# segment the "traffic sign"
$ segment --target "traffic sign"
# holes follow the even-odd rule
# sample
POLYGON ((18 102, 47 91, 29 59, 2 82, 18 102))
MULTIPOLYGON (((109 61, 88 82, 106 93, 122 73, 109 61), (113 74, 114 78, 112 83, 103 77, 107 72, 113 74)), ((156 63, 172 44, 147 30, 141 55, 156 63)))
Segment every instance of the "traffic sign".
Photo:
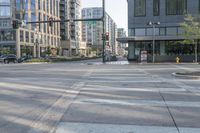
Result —
POLYGON ((22 24, 21 25, 22 27, 26 27, 26 20, 22 20, 22 24))

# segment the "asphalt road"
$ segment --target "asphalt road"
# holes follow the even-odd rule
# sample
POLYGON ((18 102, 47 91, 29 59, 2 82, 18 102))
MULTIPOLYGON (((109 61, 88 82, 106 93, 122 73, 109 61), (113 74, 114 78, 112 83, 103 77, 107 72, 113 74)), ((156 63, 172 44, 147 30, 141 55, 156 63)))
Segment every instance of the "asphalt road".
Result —
POLYGON ((200 65, 192 64, 171 64, 167 63, 163 64, 130 64, 126 61, 114 62, 103 64, 98 60, 51 64, 0 64, 0 133, 200 133, 200 83, 198 79, 182 79, 171 76, 173 72, 194 71, 200 71, 200 65))

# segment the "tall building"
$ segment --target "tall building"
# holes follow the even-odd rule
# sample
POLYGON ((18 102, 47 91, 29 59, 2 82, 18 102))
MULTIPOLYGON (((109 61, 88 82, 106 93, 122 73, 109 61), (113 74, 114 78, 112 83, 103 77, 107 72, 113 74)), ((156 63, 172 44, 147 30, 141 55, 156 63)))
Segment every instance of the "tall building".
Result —
POLYGON ((1 47, 1 49, 6 50, 4 49, 10 50, 10 53, 16 54, 18 57, 26 55, 30 55, 34 57, 38 57, 45 56, 46 54, 47 48, 51 50, 52 54, 57 54, 57 49, 59 49, 60 45, 60 24, 58 23, 54 23, 50 28, 49 24, 45 23, 35 24, 30 24, 19 27, 19 29, 15 30, 12 29, 12 20, 21 20, 19 21, 25 20, 26 22, 35 21, 42 21, 47 20, 51 18, 55 20, 59 20, 60 19, 59 6, 60 0, 9 0, 11 1, 5 0, 1 0, 0 3, 1 7, 3 4, 4 8, 0 8, 0 10, 5 10, 0 12, 3 16, 4 17, 0 17, 0 23, 6 23, 7 26, 0 25, 0 31, 4 34, 0 37, 4 39, 0 41, 1 47), (11 35, 9 36, 11 37, 7 37, 7 34, 11 35))
MULTIPOLYGON (((102 40, 103 26, 101 21, 95 21, 93 22, 83 22, 82 29, 82 40, 86 42, 88 44, 101 50, 102 50, 102 44, 103 44, 102 40)), ((105 29, 107 34, 109 34, 109 39, 106 43, 106 50, 113 54, 116 53, 116 47, 115 49, 116 43, 116 32, 117 26, 113 19, 106 13, 105 16, 105 29)), ((94 7, 92 8, 83 8, 82 11, 82 17, 83 19, 88 18, 101 18, 103 12, 101 7, 94 7)))
MULTIPOLYGON (((153 48, 152 41, 154 37, 153 34, 153 25, 147 25, 151 21, 155 28, 155 61, 174 61, 177 56, 181 57, 181 61, 193 61, 194 57, 194 49, 193 44, 189 45, 183 44, 181 42, 184 38, 182 35, 183 31, 180 26, 180 23, 184 21, 185 14, 191 14, 194 16, 198 16, 200 12, 200 0, 127 0, 128 4, 128 26, 129 32, 128 37, 123 39, 118 39, 122 42, 127 42, 129 45, 128 60, 137 60, 141 50, 146 50, 148 53, 148 61, 152 61, 153 48)), ((200 48, 198 44, 198 53, 200 52, 200 48)))
MULTIPOLYGON (((61 34, 62 54, 65 55, 69 56, 74 55, 80 54, 79 51, 83 50, 84 52, 82 45, 84 45, 81 41, 81 22, 75 22, 71 21, 67 23, 62 23, 60 28, 61 34)), ((70 20, 76 19, 80 19, 81 17, 81 0, 61 0, 60 5, 60 16, 61 20, 71 19, 70 20)))
POLYGON ((12 28, 12 23, 11 25, 12 17, 12 5, 11 1, 7 0, 0 0, 0 56, 2 53, 3 55, 5 51, 9 51, 11 53, 16 53, 16 36, 15 32, 12 28))
MULTIPOLYGON (((118 54, 121 55, 125 55, 126 54, 126 50, 125 50, 127 47, 127 43, 122 43, 118 42, 118 54)), ((117 31, 118 35, 117 33, 117 38, 122 38, 126 37, 126 32, 124 28, 118 28, 117 31)))

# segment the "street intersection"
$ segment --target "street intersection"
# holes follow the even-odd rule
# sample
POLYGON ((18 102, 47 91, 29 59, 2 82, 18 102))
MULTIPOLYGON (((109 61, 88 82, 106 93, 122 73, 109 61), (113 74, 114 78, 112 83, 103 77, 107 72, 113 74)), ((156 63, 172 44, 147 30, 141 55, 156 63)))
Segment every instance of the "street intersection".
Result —
POLYGON ((171 63, 159 64, 130 64, 127 62, 118 62, 103 64, 96 60, 88 61, 66 63, 44 64, 16 64, 0 65, 0 133, 199 133, 200 131, 200 83, 198 79, 186 79, 174 77, 172 74, 173 72, 194 71, 200 71, 199 65, 195 64, 175 64, 171 63))

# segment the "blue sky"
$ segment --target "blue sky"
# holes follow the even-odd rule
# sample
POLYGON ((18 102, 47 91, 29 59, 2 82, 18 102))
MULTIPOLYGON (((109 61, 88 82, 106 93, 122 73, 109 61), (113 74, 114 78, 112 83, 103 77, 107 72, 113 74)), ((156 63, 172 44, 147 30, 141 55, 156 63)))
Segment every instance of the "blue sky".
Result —
MULTIPOLYGON (((106 11, 113 19, 117 24, 118 28, 125 28, 127 32, 127 0, 105 0, 106 2, 106 11)), ((88 7, 102 7, 102 0, 82 0, 82 6, 83 8, 88 7)))

